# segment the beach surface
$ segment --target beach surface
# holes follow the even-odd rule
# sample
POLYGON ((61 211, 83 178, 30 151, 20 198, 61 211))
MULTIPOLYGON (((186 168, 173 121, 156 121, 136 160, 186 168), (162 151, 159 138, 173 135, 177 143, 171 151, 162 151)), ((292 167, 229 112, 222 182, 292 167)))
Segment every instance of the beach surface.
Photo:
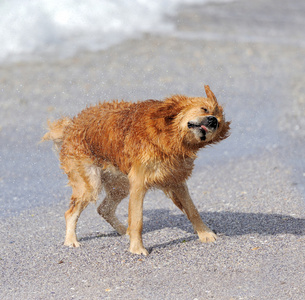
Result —
MULTIPOLYGON (((304 39, 305 17, 305 1, 257 0, 182 6, 176 14, 168 17, 177 29, 172 33, 148 34, 140 38, 130 39, 99 52, 83 52, 66 59, 46 58, 34 61, 5 64, 0 68, 0 245, 0 299, 303 299, 305 294, 305 186, 305 44, 304 39), (57 157, 53 154, 51 143, 38 144, 46 129, 47 118, 53 120, 64 115, 73 116, 86 106, 105 100, 120 99, 131 101, 150 99, 162 99, 173 94, 185 94, 191 96, 205 96, 203 84, 208 84, 224 107, 227 119, 232 121, 231 137, 219 144, 200 151, 192 177, 188 182, 191 195, 203 219, 220 236, 214 244, 202 244, 193 232, 190 222, 160 191, 150 191, 145 199, 143 241, 150 253, 148 257, 133 255, 128 252, 128 238, 119 236, 96 212, 97 205, 91 204, 80 216, 77 232, 82 247, 75 249, 63 247, 65 228, 64 212, 68 209, 70 188, 66 187, 67 179, 60 169, 57 157)), ((119 218, 126 223, 128 214, 128 202, 126 198, 119 207, 117 213, 119 218)))

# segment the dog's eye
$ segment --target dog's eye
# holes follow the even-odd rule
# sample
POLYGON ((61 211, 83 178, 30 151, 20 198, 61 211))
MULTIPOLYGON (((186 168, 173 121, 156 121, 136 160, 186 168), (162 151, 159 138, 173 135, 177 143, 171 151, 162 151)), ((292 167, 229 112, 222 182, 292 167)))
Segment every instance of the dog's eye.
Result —
POLYGON ((207 109, 203 107, 200 108, 206 113, 209 113, 208 109, 207 109))

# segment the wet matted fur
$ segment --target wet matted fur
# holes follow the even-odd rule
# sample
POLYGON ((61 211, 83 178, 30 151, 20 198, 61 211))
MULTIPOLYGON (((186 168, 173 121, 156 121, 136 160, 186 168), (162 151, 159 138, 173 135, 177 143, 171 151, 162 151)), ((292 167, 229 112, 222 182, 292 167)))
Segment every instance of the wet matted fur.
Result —
POLYGON ((187 178, 191 175, 197 151, 205 146, 217 143, 229 136, 230 122, 225 121, 223 110, 209 86, 205 86, 207 97, 188 97, 181 95, 177 95, 167 98, 163 101, 153 100, 134 103, 121 101, 105 102, 85 109, 78 115, 73 118, 64 117, 49 124, 49 130, 41 140, 53 140, 58 151, 62 169, 67 174, 72 191, 70 206, 65 214, 66 224, 66 236, 64 244, 68 246, 78 247, 79 243, 75 233, 77 221, 83 209, 91 202, 95 202, 102 189, 106 191, 106 197, 97 209, 99 214, 121 235, 128 233, 130 237, 130 252, 138 254, 148 254, 142 243, 143 209, 143 201, 148 188, 160 188, 189 219, 202 242, 213 242, 216 238, 215 233, 204 224, 194 204, 190 197, 186 183, 187 178), (115 214, 118 204, 129 195, 128 229, 118 219, 115 214))

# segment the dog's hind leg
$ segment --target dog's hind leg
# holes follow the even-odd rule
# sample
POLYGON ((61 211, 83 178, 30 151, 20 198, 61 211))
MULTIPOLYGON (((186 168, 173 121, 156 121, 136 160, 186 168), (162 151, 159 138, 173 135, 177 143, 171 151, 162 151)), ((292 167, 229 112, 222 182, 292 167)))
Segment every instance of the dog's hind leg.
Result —
POLYGON ((69 209, 65 212, 66 228, 66 235, 64 245, 72 247, 79 247, 80 245, 77 240, 76 233, 76 228, 78 219, 81 213, 87 206, 90 202, 95 201, 99 191, 98 192, 99 187, 98 185, 94 186, 92 183, 92 172, 88 172, 85 167, 78 165, 74 165, 74 168, 68 172, 69 183, 72 187, 72 194, 69 209))
POLYGON ((176 185, 169 188, 164 189, 165 194, 170 197, 175 205, 185 213, 188 218, 191 222, 195 231, 198 235, 200 240, 203 242, 214 242, 217 238, 216 234, 203 222, 198 211, 193 202, 189 194, 188 189, 186 183, 181 183, 180 185, 176 185))
POLYGON ((102 176, 102 180, 103 184, 106 194, 106 196, 103 201, 100 205, 97 210, 100 215, 121 235, 126 234, 126 227, 120 222, 115 213, 117 207, 124 198, 128 196, 129 192, 129 182, 126 176, 122 175, 115 176, 110 173, 106 171, 102 176))
POLYGON ((76 232, 76 227, 78 219, 81 213, 86 207, 89 203, 91 201, 83 198, 85 197, 79 198, 77 198, 72 195, 69 208, 66 212, 65 214, 66 224, 66 235, 64 245, 72 247, 79 247, 80 245, 81 244, 77 241, 76 232))

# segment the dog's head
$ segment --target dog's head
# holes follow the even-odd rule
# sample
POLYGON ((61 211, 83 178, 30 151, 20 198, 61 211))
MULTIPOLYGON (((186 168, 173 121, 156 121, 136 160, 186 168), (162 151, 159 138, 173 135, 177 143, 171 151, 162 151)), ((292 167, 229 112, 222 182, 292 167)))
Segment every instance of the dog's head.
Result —
POLYGON ((158 110, 158 118, 164 118, 169 130, 172 134, 177 136, 184 145, 195 150, 210 144, 216 143, 228 137, 229 136, 230 122, 226 122, 223 110, 223 108, 219 105, 215 96, 208 86, 205 87, 207 98, 203 97, 189 97, 177 95, 165 100, 162 108, 158 110))
POLYGON ((197 97, 195 98, 189 98, 189 105, 186 105, 184 109, 182 109, 181 114, 180 126, 183 133, 185 142, 191 145, 197 145, 200 147, 209 144, 215 143, 229 136, 229 126, 230 122, 226 122, 224 117, 223 108, 219 105, 215 96, 208 86, 205 86, 205 90, 208 98, 197 97))

